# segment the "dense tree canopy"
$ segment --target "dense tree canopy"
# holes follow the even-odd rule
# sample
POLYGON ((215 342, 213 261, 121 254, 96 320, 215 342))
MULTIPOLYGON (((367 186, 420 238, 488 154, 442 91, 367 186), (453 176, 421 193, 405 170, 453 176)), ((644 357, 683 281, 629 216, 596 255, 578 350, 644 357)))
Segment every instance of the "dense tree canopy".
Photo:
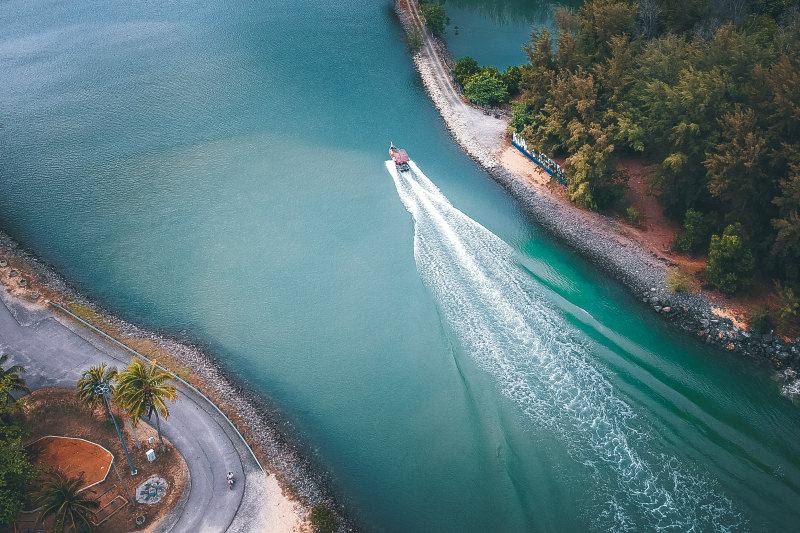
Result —
MULTIPOLYGON (((0 524, 8 524, 16 520, 28 496, 29 486, 39 473, 30 463, 23 445, 23 430, 15 421, 13 416, 16 406, 10 391, 20 389, 19 383, 16 378, 22 367, 16 366, 4 369, 0 365, 0 397, 7 400, 0 402, 0 524)), ((7 358, 3 357, 1 362, 5 363, 7 358)))
MULTIPOLYGON (((760 271, 796 286, 800 280, 800 0, 694 0, 690 1, 656 0, 587 0, 578 13, 560 8, 554 16, 558 30, 556 42, 546 29, 535 30, 525 48, 529 63, 520 68, 520 100, 515 103, 511 127, 540 149, 565 157, 570 197, 581 205, 601 209, 615 198, 621 179, 614 177, 620 157, 640 154, 654 162, 653 184, 669 216, 686 223, 676 247, 695 253, 709 250, 712 236, 743 254, 751 253, 760 271), (747 243, 746 249, 730 245, 734 241, 747 243)), ((734 268, 720 259, 716 264, 734 268)))

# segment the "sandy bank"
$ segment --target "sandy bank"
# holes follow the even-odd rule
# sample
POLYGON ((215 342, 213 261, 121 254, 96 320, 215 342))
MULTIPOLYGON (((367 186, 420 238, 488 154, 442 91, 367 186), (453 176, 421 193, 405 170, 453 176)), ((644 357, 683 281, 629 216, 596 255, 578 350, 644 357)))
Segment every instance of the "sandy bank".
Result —
MULTIPOLYGON (((423 30, 424 46, 414 56, 414 63, 427 91, 456 142, 517 200, 531 219, 557 239, 618 280, 635 296, 664 318, 707 344, 741 354, 771 366, 784 375, 783 393, 791 396, 800 392, 800 338, 790 343, 771 335, 764 335, 740 329, 724 308, 716 307, 701 295, 672 293, 666 286, 665 278, 670 259, 643 246, 643 240, 634 238, 636 232, 610 217, 581 209, 567 200, 562 189, 553 185, 545 173, 511 147, 505 136, 509 118, 497 117, 470 106, 453 84, 448 65, 453 63, 443 42, 423 30)), ((416 0, 395 0, 395 12, 406 31, 421 27, 416 0)))

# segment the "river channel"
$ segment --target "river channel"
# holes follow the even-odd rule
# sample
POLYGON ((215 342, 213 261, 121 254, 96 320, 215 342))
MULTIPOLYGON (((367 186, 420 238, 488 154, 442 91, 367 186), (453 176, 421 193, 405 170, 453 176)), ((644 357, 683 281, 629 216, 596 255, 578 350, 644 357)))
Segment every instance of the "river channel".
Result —
MULTIPOLYGON (((318 460, 331 473, 335 490, 364 529, 384 531, 792 531, 800 518, 800 432, 797 407, 779 395, 780 384, 770 372, 686 338, 654 318, 650 310, 530 223, 513 200, 454 144, 416 75, 389 1, 285 0, 222 2, 9 0, 0 5, 0 227, 69 278, 79 290, 129 321, 200 343, 291 421, 318 460), (385 165, 390 140, 409 151, 413 172, 399 174, 385 165)), ((484 28, 536 22, 523 12, 504 21, 470 2, 453 2, 464 14, 452 17, 484 28)), ((516 61, 498 53, 478 61, 506 66, 516 61)), ((453 53, 458 56, 481 50, 473 40, 453 53)), ((459 38, 474 27, 462 22, 459 38)))

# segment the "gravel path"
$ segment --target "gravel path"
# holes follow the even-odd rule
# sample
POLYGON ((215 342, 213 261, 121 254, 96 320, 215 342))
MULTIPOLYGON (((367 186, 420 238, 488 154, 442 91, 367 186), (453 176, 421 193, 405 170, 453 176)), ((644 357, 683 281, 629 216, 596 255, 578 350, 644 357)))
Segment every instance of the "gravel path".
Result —
POLYGON ((440 50, 442 43, 432 38, 421 24, 416 1, 409 1, 408 6, 414 17, 410 20, 406 17, 404 26, 411 24, 416 26, 424 37, 423 47, 414 57, 414 63, 424 82, 426 89, 445 120, 447 127, 462 148, 472 157, 485 167, 495 167, 498 163, 495 156, 503 146, 508 123, 506 120, 496 118, 492 115, 485 115, 482 110, 473 107, 464 102, 461 94, 453 84, 451 75, 444 56, 440 50))

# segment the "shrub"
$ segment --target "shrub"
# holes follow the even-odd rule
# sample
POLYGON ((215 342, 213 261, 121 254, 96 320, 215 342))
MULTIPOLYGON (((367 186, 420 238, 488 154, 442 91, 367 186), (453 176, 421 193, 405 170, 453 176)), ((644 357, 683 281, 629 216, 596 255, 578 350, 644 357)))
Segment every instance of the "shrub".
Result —
POLYGON ((456 81, 463 86, 468 78, 479 72, 480 68, 476 60, 471 57, 463 57, 454 63, 453 73, 456 81))
POLYGON ((759 333, 766 333, 773 329, 774 325, 771 315, 768 309, 761 307, 755 307, 751 309, 750 328, 759 333))
POLYGON ((631 206, 626 209, 625 219, 627 223, 633 226, 637 227, 643 225, 644 218, 641 211, 637 208, 631 206))
POLYGON ((778 308, 778 317, 781 328, 785 327, 797 316, 800 309, 800 300, 791 287, 783 287, 781 283, 776 281, 775 286, 779 301, 778 308))
POLYGON ((495 77, 490 71, 481 71, 467 79, 464 88, 465 96, 471 101, 481 105, 488 105, 497 104, 508 100, 508 91, 506 85, 499 77, 495 77))
POLYGON ((700 212, 690 208, 686 212, 682 232, 677 235, 673 241, 673 249, 679 252, 695 254, 706 252, 711 231, 708 217, 700 212))
POLYGON ((731 294, 751 283, 755 261, 746 241, 743 226, 739 223, 727 225, 722 236, 712 235, 709 253, 709 258, 706 268, 706 276, 709 283, 726 294, 731 294))
POLYGON ((516 95, 520 92, 520 85, 522 78, 522 74, 520 68, 517 66, 509 66, 501 76, 501 78, 506 85, 508 89, 509 94, 513 96, 516 95))
POLYGON ((421 8, 422 15, 428 28, 434 35, 439 36, 443 35, 445 30, 446 13, 444 8, 440 5, 435 3, 425 3, 420 6, 421 8))
POLYGON ((318 533, 332 533, 337 531, 337 525, 333 513, 327 505, 323 503, 319 503, 312 508, 312 523, 318 533))
POLYGON ((533 122, 533 117, 534 109, 531 105, 518 102, 512 102, 512 118, 509 125, 510 128, 518 133, 522 131, 525 127, 533 122))
POLYGON ((406 43, 408 54, 409 52, 412 56, 420 51, 423 45, 423 40, 422 36, 420 32, 417 28, 412 28, 407 37, 407 43, 406 43))
POLYGON ((667 275, 665 279, 666 286, 670 291, 678 293, 689 293, 693 279, 692 275, 680 269, 672 269, 667 275))
POLYGON ((593 195, 598 210, 605 210, 613 208, 621 203, 625 196, 629 179, 629 174, 623 170, 600 175, 594 180, 593 187, 593 195))

